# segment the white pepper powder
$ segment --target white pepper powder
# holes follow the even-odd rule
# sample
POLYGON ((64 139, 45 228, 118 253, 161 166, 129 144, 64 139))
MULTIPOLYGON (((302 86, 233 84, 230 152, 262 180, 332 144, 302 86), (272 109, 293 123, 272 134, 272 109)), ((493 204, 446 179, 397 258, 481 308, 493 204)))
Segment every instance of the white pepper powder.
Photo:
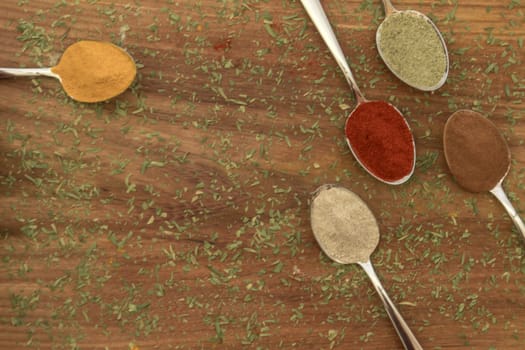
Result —
POLYGON ((323 251, 336 262, 346 264, 369 261, 370 256, 375 249, 379 242, 379 229, 375 217, 364 201, 357 195, 351 191, 342 187, 325 185, 318 190, 311 203, 311 226, 317 241, 323 251))

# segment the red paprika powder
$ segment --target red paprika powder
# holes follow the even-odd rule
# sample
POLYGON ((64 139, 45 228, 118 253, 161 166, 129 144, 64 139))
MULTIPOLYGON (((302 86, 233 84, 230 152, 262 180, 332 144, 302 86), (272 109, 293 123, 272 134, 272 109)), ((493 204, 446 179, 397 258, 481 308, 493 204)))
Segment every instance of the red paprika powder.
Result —
POLYGON ((388 182, 394 182, 402 179, 411 173, 414 166, 415 156, 413 136, 404 118, 395 107, 384 101, 367 101, 359 104, 346 121, 345 132, 347 140, 354 154, 365 168, 376 177, 388 182))

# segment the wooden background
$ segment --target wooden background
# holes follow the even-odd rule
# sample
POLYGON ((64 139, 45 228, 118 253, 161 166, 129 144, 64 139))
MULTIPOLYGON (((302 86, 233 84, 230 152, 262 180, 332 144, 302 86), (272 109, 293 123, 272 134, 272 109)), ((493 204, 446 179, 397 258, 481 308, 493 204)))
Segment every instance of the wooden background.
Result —
POLYGON ((130 1, 8 0, 0 3, 0 67, 53 66, 67 46, 82 39, 111 41, 127 49, 139 65, 139 76, 130 90, 110 102, 92 105, 75 103, 65 96, 57 81, 48 78, 2 80, 0 86, 0 349, 398 349, 402 347, 370 282, 359 267, 332 264, 316 246, 309 224, 309 198, 319 184, 338 183, 361 195, 378 218, 382 236, 372 260, 387 290, 425 349, 525 349, 525 276, 524 243, 499 203, 489 194, 466 193, 453 182, 443 158, 442 131, 448 116, 460 108, 479 110, 496 123, 511 147, 513 165, 504 185, 518 211, 525 209, 525 121, 525 73, 524 69, 525 9, 519 0, 475 0, 395 1, 396 8, 418 10, 432 17, 446 38, 452 63, 448 82, 434 94, 420 92, 398 82, 379 59, 375 46, 375 31, 384 14, 379 0, 327 0, 323 2, 365 97, 390 101, 406 115, 416 138, 417 168, 410 182, 394 188, 372 179, 355 163, 344 142, 343 124, 355 101, 339 70, 298 1, 226 1, 147 0, 130 1))

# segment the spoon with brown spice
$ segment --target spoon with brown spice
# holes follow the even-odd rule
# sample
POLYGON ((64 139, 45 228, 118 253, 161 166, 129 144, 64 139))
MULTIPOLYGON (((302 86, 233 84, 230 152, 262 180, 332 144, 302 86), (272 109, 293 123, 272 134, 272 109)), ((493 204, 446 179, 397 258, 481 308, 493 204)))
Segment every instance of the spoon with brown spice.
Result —
POLYGON ((410 350, 423 349, 386 292, 377 275, 370 260, 370 256, 377 246, 380 238, 379 229, 374 215, 364 201, 357 195, 351 191, 342 187, 334 185, 323 185, 315 191, 311 204, 311 225, 315 238, 322 250, 329 258, 338 263, 343 264, 357 263, 364 269, 383 303, 386 311, 405 349, 410 350))
POLYGON ((390 0, 383 0, 385 12, 385 18, 378 28, 376 34, 376 44, 380 55, 386 65, 395 76, 405 83, 417 89, 424 91, 434 91, 441 87, 447 79, 449 68, 449 61, 447 48, 442 35, 434 23, 426 16, 418 11, 410 10, 400 11, 394 8, 390 0))
POLYGON ((58 79, 69 96, 77 101, 91 103, 104 101, 112 98, 124 92, 134 81, 136 74, 136 66, 134 60, 125 50, 109 42, 93 41, 78 41, 66 49, 56 66, 49 68, 0 68, 0 78, 45 76, 58 79))
POLYGON ((493 123, 482 115, 470 110, 459 110, 450 116, 445 125, 443 138, 445 158, 451 173, 459 185, 471 192, 490 192, 501 202, 525 240, 525 225, 505 193, 502 183, 510 169, 511 161, 510 151, 505 140, 493 123))

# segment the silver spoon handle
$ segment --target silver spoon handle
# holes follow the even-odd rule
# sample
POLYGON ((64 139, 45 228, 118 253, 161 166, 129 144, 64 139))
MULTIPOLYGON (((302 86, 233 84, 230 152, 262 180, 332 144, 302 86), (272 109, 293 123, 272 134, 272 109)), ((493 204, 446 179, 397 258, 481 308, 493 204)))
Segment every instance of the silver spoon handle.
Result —
POLYGON ((333 56, 338 65, 342 71, 348 83, 353 90, 356 96, 357 102, 364 102, 365 99, 359 88, 351 71, 333 30, 319 0, 301 0, 301 2, 333 56))
POLYGON ((27 77, 46 76, 55 78, 59 79, 59 76, 51 71, 51 68, 0 68, 0 78, 19 77, 27 77))
POLYGON ((364 269, 376 290, 385 307, 387 313, 403 345, 406 350, 421 350, 423 349, 398 310, 397 309, 385 290, 382 285, 370 261, 364 262, 366 263, 359 262, 359 265, 364 269))
POLYGON ((391 14, 396 11, 396 10, 392 4, 390 0, 382 0, 384 8, 385 13, 385 17, 391 14))
POLYGON ((509 215, 521 234, 525 240, 525 225, 515 209, 508 198, 502 186, 502 181, 490 191, 500 202, 506 210, 509 215))

